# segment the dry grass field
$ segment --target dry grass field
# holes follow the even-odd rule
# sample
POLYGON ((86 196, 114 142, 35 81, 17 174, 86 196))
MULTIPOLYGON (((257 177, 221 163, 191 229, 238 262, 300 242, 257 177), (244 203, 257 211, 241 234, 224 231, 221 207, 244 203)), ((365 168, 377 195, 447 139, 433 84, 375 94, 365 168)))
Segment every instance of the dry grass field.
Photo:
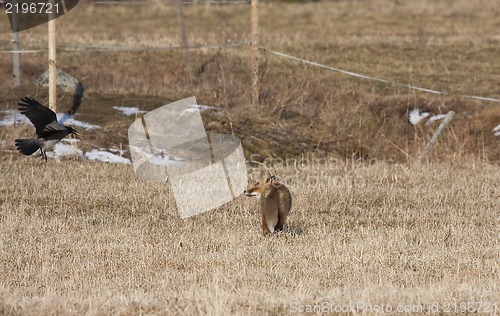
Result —
MULTIPOLYGON (((500 314, 500 138, 492 132, 500 123, 500 103, 468 99, 464 94, 500 99, 500 7, 497 0, 372 0, 293 3, 260 0, 261 46, 335 67, 404 84, 446 91, 445 95, 429 94, 394 85, 352 77, 279 57, 261 49, 261 108, 251 107, 250 27, 250 8, 246 5, 185 5, 184 10, 189 44, 193 46, 187 56, 181 51, 175 6, 162 2, 146 1, 140 4, 101 5, 82 0, 75 9, 57 20, 58 65, 84 83, 86 94, 75 118, 100 126, 99 130, 80 130, 84 135, 75 146, 84 151, 102 147, 128 149, 127 129, 135 118, 121 115, 112 106, 136 106, 147 112, 174 100, 196 95, 198 103, 215 107, 201 113, 207 132, 233 133, 242 140, 251 178, 267 170, 279 176, 291 190, 294 202, 286 231, 268 238, 262 236, 258 201, 242 196, 218 209, 181 221, 169 184, 139 181, 130 165, 94 163, 77 156, 44 162, 37 158, 21 156, 15 149, 13 140, 34 133, 31 125, 0 126, 0 315, 134 315, 143 314, 186 315, 284 315, 296 312, 342 312, 346 314, 402 314, 449 315, 462 313, 496 315, 500 314), (413 126, 408 120, 408 112, 416 108, 437 115, 453 110, 457 115, 419 168, 411 165, 440 122, 423 121, 413 126), (206 48, 213 44, 244 44, 233 48, 206 48), (303 164, 292 163, 301 156, 303 164)), ((11 54, 0 53, 0 119, 26 95, 47 103, 47 90, 33 83, 47 68, 47 28, 43 26, 21 32, 21 47, 44 52, 21 55, 21 86, 13 89, 11 54)), ((6 17, 0 20, 0 50, 13 49, 6 17)), ((58 103, 62 113, 71 107, 73 95, 58 90, 58 103)))
POLYGON ((334 161, 321 165, 277 167, 273 169, 290 186, 294 199, 288 229, 268 239, 261 235, 257 200, 241 196, 226 206, 187 220, 181 220, 176 212, 174 199, 166 184, 142 182, 135 177, 131 167, 77 160, 40 162, 34 159, 13 160, 3 159, 0 165, 0 313, 18 315, 62 314, 67 315, 206 314, 211 315, 244 314, 286 314, 315 304, 337 308, 356 305, 355 312, 371 314, 383 305, 423 314, 434 314, 437 305, 441 314, 446 314, 447 305, 453 314, 469 302, 482 314, 491 314, 494 303, 499 304, 499 239, 500 168, 482 163, 466 165, 433 164, 417 170, 398 164, 377 163, 372 165, 334 161))
MULTIPOLYGON (((431 161, 477 158, 492 163, 500 162, 500 146, 492 131, 500 122, 499 103, 468 99, 460 96, 473 95, 499 99, 500 65, 500 39, 498 34, 500 10, 496 0, 417 1, 366 0, 362 1, 331 1, 290 4, 274 1, 261 1, 259 14, 261 46, 334 67, 396 82, 445 91, 447 95, 435 95, 412 90, 402 86, 352 77, 279 57, 261 49, 261 109, 251 108, 251 80, 250 47, 246 44, 250 39, 250 8, 247 4, 221 5, 186 5, 184 9, 188 42, 192 46, 187 57, 179 47, 180 39, 175 6, 145 0, 144 4, 100 5, 82 0, 76 8, 57 20, 58 66, 82 81, 87 94, 77 112, 82 120, 99 123, 105 131, 114 133, 115 137, 106 137, 99 131, 86 133, 86 144, 120 147, 127 144, 125 129, 131 122, 112 117, 112 106, 138 106, 146 110, 186 97, 196 96, 199 103, 215 106, 219 112, 206 115, 207 129, 214 132, 234 132, 243 142, 247 155, 256 153, 262 156, 298 156, 305 152, 313 152, 321 156, 334 154, 337 158, 359 158, 401 162, 412 161, 439 123, 412 125, 407 122, 408 112, 415 108, 437 115, 453 110, 458 114, 443 138, 443 144, 428 157, 431 161), (201 48, 206 45, 220 45, 243 44, 233 48, 201 48)), ((20 97, 29 95, 47 103, 47 89, 36 86, 33 81, 47 69, 47 27, 41 26, 21 33, 21 48, 43 51, 21 56, 21 87, 12 89, 12 63, 8 53, 0 61, 0 109, 15 107, 20 97)), ((0 21, 0 50, 12 50, 7 18, 0 21)), ((72 96, 59 91, 58 102, 61 112, 71 108, 72 96)))

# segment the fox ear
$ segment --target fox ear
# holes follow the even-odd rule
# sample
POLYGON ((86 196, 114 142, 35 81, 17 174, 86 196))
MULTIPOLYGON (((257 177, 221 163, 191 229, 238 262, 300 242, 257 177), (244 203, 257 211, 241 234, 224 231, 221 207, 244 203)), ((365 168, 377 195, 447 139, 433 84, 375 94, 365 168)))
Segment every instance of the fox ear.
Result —
POLYGON ((267 177, 266 183, 269 183, 267 184, 274 182, 276 179, 276 177, 270 174, 268 174, 268 179, 267 177))

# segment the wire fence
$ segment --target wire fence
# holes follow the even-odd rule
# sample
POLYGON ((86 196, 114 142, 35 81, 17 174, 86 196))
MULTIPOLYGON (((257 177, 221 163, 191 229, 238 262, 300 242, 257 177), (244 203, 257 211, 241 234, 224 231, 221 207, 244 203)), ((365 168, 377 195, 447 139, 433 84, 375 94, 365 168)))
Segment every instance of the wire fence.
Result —
MULTIPOLYGON (((238 43, 210 44, 202 45, 186 45, 158 47, 137 47, 115 46, 77 45, 71 45, 61 44, 56 47, 59 52, 152 52, 156 52, 180 50, 219 49, 231 49, 248 46, 252 46, 252 41, 249 40, 238 43)), ((259 50, 263 51, 278 57, 290 60, 345 75, 365 80, 375 81, 407 88, 409 89, 437 95, 448 95, 448 92, 409 84, 401 83, 393 80, 362 74, 347 70, 334 67, 317 62, 295 56, 266 47, 259 46, 259 50)), ((179 4, 205 4, 209 5, 220 4, 251 4, 252 0, 177 0, 179 4)), ((135 1, 131 0, 121 1, 109 0, 111 1, 95 1, 94 4, 103 5, 131 5, 158 4, 163 2, 153 1, 135 1)), ((1 50, 0 54, 26 54, 47 53, 49 49, 14 50, 1 50)), ((472 95, 457 95, 464 98, 490 102, 500 103, 500 99, 496 98, 472 95)))
MULTIPOLYGON (((133 47, 111 46, 75 45, 58 45, 58 51, 63 52, 81 52, 85 53, 98 52, 156 52, 177 50, 222 49, 230 49, 244 47, 252 45, 250 41, 245 41, 238 43, 199 45, 185 47, 181 46, 153 47, 133 47)), ((398 86, 427 93, 441 95, 448 95, 448 92, 398 82, 391 80, 362 74, 330 66, 305 59, 265 47, 259 46, 260 50, 282 58, 298 62, 345 75, 371 81, 375 81, 398 86)), ((471 95, 459 95, 459 97, 490 102, 500 103, 500 99, 495 98, 471 95)), ((5 50, 0 52, 5 54, 12 53, 28 54, 39 53, 47 53, 47 49, 42 50, 21 50, 17 51, 11 50, 5 50)))
MULTIPOLYGON (((349 71, 329 66, 297 57, 295 56, 267 48, 263 47, 259 47, 263 50, 280 57, 296 61, 317 67, 346 75, 368 80, 380 82, 399 86, 415 90, 433 94, 443 95, 447 95, 449 92, 435 90, 433 89, 416 86, 414 85, 401 83, 386 79, 370 76, 349 71)), ((459 95, 460 97, 479 100, 484 101, 496 102, 500 103, 500 99, 479 96, 467 95, 459 95)))

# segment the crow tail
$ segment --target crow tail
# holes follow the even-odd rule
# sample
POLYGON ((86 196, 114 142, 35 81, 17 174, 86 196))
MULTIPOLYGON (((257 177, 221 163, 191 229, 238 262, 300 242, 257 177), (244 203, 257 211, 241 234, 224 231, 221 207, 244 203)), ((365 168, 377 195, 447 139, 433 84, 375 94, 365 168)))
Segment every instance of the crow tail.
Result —
POLYGON ((40 148, 35 139, 15 139, 15 144, 18 150, 25 155, 31 155, 36 152, 40 148))

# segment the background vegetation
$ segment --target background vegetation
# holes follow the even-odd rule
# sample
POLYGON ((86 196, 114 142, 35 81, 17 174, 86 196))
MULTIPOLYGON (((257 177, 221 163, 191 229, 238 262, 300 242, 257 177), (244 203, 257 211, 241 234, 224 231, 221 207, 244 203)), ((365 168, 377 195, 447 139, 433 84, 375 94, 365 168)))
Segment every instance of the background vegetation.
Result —
MULTIPOLYGON (((169 185, 139 181, 131 166, 90 162, 78 157, 47 161, 19 155, 12 140, 33 134, 31 125, 0 126, 0 314, 29 315, 54 314, 74 315, 89 314, 288 314, 293 306, 323 304, 408 307, 417 314, 429 314, 437 303, 441 313, 460 312, 463 303, 472 303, 476 313, 490 313, 499 301, 499 270, 500 138, 491 131, 500 123, 499 103, 466 99, 463 94, 499 98, 500 66, 500 8, 495 0, 415 1, 373 0, 294 3, 260 1, 260 30, 262 47, 281 51, 330 66, 408 84, 446 91, 446 95, 428 94, 393 85, 351 77, 281 58, 261 49, 261 108, 251 107, 250 32, 250 11, 247 5, 189 5, 184 8, 188 41, 193 47, 186 56, 181 48, 175 7, 165 3, 102 5, 82 0, 74 10, 57 20, 59 66, 83 82, 86 93, 76 118, 102 126, 88 131, 76 146, 85 150, 103 146, 127 149, 127 128, 135 118, 118 115, 112 106, 136 106, 147 111, 177 99, 196 95, 198 103, 217 107, 202 114, 207 131, 233 133, 242 139, 248 160, 272 158, 275 164, 248 163, 252 178, 267 170, 277 175, 290 187, 294 200, 286 231, 270 238, 261 237, 258 201, 241 196, 221 208, 181 221, 169 185), (410 166, 439 123, 410 125, 407 112, 417 107, 434 115, 454 110, 458 113, 420 169, 410 166), (281 158, 300 159, 307 164, 279 163, 281 158), (213 44, 243 44, 230 48, 206 48, 213 44)), ((35 85, 33 81, 47 69, 47 53, 22 55, 22 87, 12 88, 10 54, 0 58, 0 110, 15 109, 19 98, 28 95, 47 103, 47 89, 35 85)), ((21 33, 22 49, 47 49, 46 27, 42 26, 21 33)), ((0 20, 0 50, 11 50, 8 20, 0 20)), ((58 103, 62 112, 72 106, 73 95, 59 91, 58 103)))
MULTIPOLYGON (((250 107, 251 88, 250 41, 250 8, 247 4, 221 5, 186 5, 184 9, 189 46, 193 46, 187 57, 179 47, 180 38, 175 7, 165 3, 101 5, 83 1, 75 10, 58 19, 58 65, 82 81, 87 93, 78 112, 82 120, 99 122, 104 129, 87 133, 87 144, 119 147, 127 142, 125 131, 132 119, 120 119, 110 107, 115 105, 136 106, 149 110, 170 101, 195 95, 199 103, 212 105, 218 108, 204 114, 208 130, 215 132, 233 132, 243 140, 247 154, 256 153, 262 156, 297 156, 304 152, 347 158, 351 157, 402 162, 413 160, 439 123, 413 125, 408 122, 407 111, 417 108, 437 115, 453 110, 459 113, 443 138, 443 144, 428 158, 432 161, 474 158, 497 163, 500 158, 500 146, 492 131, 500 122, 500 108, 497 103, 467 99, 462 95, 475 95, 499 99, 500 61, 498 29, 500 25, 497 1, 406 1, 376 0, 372 1, 343 1, 296 4, 262 1, 259 12, 261 46, 338 68, 398 82, 448 92, 442 96, 410 90, 401 86, 355 78, 282 58, 261 49, 261 109, 250 107), (205 48, 214 45, 242 44, 232 48, 205 48)), ((10 58, 0 60, 0 67, 5 75, 0 78, 0 107, 15 108, 20 97, 28 94, 43 101, 47 100, 46 89, 37 87, 33 82, 47 67, 47 54, 22 55, 22 88, 12 89, 10 58)), ((21 33, 22 49, 47 49, 47 29, 42 26, 21 33)), ((3 19, 1 28, 6 30, 0 37, 0 48, 11 51, 8 21, 3 19)), ((60 92, 59 103, 61 110, 70 109, 73 98, 60 92)))

